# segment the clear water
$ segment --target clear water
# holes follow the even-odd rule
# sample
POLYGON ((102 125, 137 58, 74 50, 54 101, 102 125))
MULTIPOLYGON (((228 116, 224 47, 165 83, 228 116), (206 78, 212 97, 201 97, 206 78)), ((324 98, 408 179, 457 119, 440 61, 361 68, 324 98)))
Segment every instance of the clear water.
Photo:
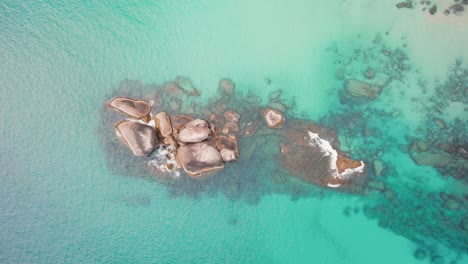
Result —
MULTIPOLYGON (((467 263, 467 180, 445 175, 433 167, 417 165, 402 148, 410 146, 412 138, 425 138, 435 124, 428 115, 441 108, 440 117, 452 128, 458 118, 466 126, 468 14, 444 16, 441 9, 434 17, 422 11, 418 2, 415 9, 397 9, 394 1, 347 0, 327 1, 203 1, 82 1, 74 3, 58 1, 1 1, 0 6, 0 74, 1 78, 0 167, 0 263, 360 263, 467 263), (248 198, 231 199, 222 192, 200 192, 198 196, 174 195, 166 185, 140 177, 130 177, 112 167, 113 161, 109 162, 99 129, 104 103, 114 95, 121 81, 127 79, 160 84, 179 75, 189 76, 206 99, 215 93, 219 78, 232 77, 240 91, 251 91, 265 98, 273 90, 281 88, 287 98, 295 98, 296 106, 291 115, 304 117, 336 129, 352 157, 367 160, 380 159, 386 168, 378 179, 395 194, 374 192, 364 196, 346 194, 310 187, 295 193, 273 188, 254 190, 254 202, 248 198), (368 66, 378 69, 375 81, 385 82, 393 76, 378 99, 363 105, 341 104, 338 94, 344 83, 335 77, 337 69, 345 69, 346 78, 360 78, 368 66), (437 89, 447 90, 455 78, 465 87, 462 97, 444 107, 436 106, 437 89), (356 123, 369 129, 372 135, 365 137, 352 131, 350 122, 338 122, 332 117, 336 114, 363 113, 356 123), (384 50, 401 51, 408 67, 401 71, 383 67, 391 61, 383 54, 384 50), (444 208, 441 192, 462 197, 456 210, 444 208), (414 256, 418 248, 427 255, 421 261, 414 256), (265 84, 265 77, 272 79, 272 85, 265 84), (458 58, 462 66, 453 68, 458 58)), ((441 6, 448 6, 452 1, 435 1, 441 6)), ((460 138, 466 147, 466 134, 460 138)))

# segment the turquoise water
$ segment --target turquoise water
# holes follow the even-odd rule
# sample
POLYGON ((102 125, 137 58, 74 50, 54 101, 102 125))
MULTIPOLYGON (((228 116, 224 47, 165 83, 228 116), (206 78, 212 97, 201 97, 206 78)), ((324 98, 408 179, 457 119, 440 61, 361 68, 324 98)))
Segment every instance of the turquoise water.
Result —
MULTIPOLYGON (((437 137, 452 138, 459 152, 466 146, 467 66, 468 15, 430 15, 418 6, 414 9, 396 9, 394 1, 203 1, 108 1, 71 3, 59 1, 8 1, 0 3, 0 52, 1 100, 0 147, 0 263, 468 263, 468 230, 466 160, 452 153, 452 162, 442 168, 416 165, 407 149, 420 138, 435 146, 437 137), (353 158, 365 160, 369 169, 369 180, 384 184, 384 191, 371 191, 364 195, 347 194, 303 184, 293 190, 264 182, 265 175, 239 175, 248 181, 242 195, 231 197, 217 181, 206 190, 196 185, 169 185, 123 171, 107 151, 101 125, 105 103, 122 89, 121 81, 128 79, 147 84, 160 84, 179 75, 189 76, 206 100, 215 94, 219 79, 228 77, 234 80, 240 93, 250 91, 264 98, 273 90, 282 89, 285 97, 296 102, 290 116, 304 117, 338 131, 343 150, 348 151, 353 158), (343 70, 346 78, 362 78, 368 66, 377 70, 373 82, 385 84, 384 90, 377 100, 362 104, 339 101, 344 81, 337 78, 337 71, 343 70), (385 164, 381 176, 376 176, 372 169, 375 159, 385 164), (447 126, 439 129, 434 118, 441 118, 447 126), (416 251, 425 254, 422 260, 415 258, 416 251), (458 203, 449 209, 448 201, 458 203)), ((439 6, 448 5, 449 1, 438 1, 439 6)))

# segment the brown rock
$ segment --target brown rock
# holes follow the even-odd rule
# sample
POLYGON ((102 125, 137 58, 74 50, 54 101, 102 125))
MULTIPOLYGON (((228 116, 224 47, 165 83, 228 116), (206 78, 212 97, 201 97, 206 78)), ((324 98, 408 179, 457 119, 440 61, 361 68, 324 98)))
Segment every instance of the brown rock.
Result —
POLYGON ((135 122, 128 121, 124 121, 114 125, 120 135, 125 144, 130 148, 135 156, 145 156, 151 154, 155 149, 157 145, 157 137, 155 129, 150 126, 135 122))
POLYGON ((338 155, 337 159, 336 164, 338 171, 338 173, 342 173, 347 169, 353 169, 358 167, 361 166, 361 162, 359 161, 353 160, 343 156, 344 155, 338 155))
POLYGON ((276 110, 268 108, 263 112, 264 119, 269 128, 280 128, 284 125, 285 119, 283 114, 277 110, 276 110))
POLYGON ((203 141, 205 142, 192 143, 179 147, 178 152, 178 158, 187 174, 191 176, 201 176, 201 174, 214 170, 224 168, 224 163, 222 157, 220 153, 216 147, 215 143, 211 141, 203 141))
POLYGON ((218 137, 216 141, 216 145, 223 159, 223 160, 228 162, 237 160, 239 155, 238 152, 238 145, 236 136, 232 135, 228 136, 230 137, 222 136, 218 137))
POLYGON ((153 117, 154 121, 155 121, 156 127, 159 131, 163 137, 167 137, 168 135, 172 134, 172 127, 171 122, 169 118, 165 112, 160 112, 153 117))
POLYGON ((380 86, 373 85, 362 81, 356 80, 346 80, 344 83, 344 96, 349 99, 358 101, 361 100, 371 100, 375 99, 379 96, 382 91, 382 87, 380 86))
POLYGON ((211 131, 206 121, 199 119, 195 119, 185 124, 184 126, 179 132, 176 136, 176 138, 178 142, 187 143, 191 143, 200 142, 207 139, 211 136, 211 131))
POLYGON ((145 120, 145 122, 149 122, 149 115, 151 111, 151 105, 147 102, 129 98, 123 97, 116 97, 111 100, 108 105, 113 108, 123 113, 132 118, 145 120))

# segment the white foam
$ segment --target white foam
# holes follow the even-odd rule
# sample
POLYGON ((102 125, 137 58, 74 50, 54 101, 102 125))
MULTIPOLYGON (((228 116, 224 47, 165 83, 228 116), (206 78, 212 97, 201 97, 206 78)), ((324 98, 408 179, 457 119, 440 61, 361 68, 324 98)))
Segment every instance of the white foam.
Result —
POLYGON ((175 151, 173 147, 169 146, 162 148, 163 145, 159 145, 157 149, 151 154, 152 160, 148 161, 148 165, 149 164, 160 171, 164 173, 167 173, 176 177, 180 177, 180 172, 179 172, 175 163, 174 152, 175 151), (169 169, 166 165, 173 164, 173 169, 169 169))
MULTIPOLYGON (((338 154, 336 150, 331 146, 330 142, 319 137, 317 133, 314 133, 308 130, 308 134, 310 138, 310 145, 312 146, 319 147, 324 155, 330 157, 330 168, 332 171, 332 176, 336 178, 344 179, 348 179, 352 175, 355 173, 362 173, 364 170, 365 165, 364 165, 363 161, 360 161, 361 165, 355 168, 350 168, 346 169, 341 173, 338 172, 337 163, 338 154)), ((341 186, 341 184, 334 184, 328 183, 327 186, 335 188, 341 186)))

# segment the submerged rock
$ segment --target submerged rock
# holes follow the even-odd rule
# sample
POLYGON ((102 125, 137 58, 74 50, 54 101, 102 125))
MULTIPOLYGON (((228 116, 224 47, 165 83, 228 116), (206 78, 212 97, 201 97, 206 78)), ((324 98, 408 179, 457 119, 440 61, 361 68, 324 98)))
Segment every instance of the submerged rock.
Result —
POLYGON ((429 9, 429 13, 432 15, 434 15, 437 11, 437 5, 435 4, 429 9))
POLYGON ((382 172, 384 167, 383 168, 383 163, 381 161, 377 160, 374 161, 374 166, 375 174, 376 176, 380 176, 382 172))
POLYGON ((231 79, 225 78, 226 79, 221 79, 219 83, 219 88, 221 92, 228 95, 232 95, 234 92, 235 88, 235 84, 231 79))
POLYGON ((362 81, 352 79, 344 81, 344 92, 342 95, 348 99, 359 102, 376 99, 380 95, 382 91, 382 87, 380 86, 370 84, 362 81))
POLYGON ((285 121, 284 115, 280 111, 268 108, 263 112, 264 119, 269 128, 278 128, 282 127, 285 121))
POLYGON ((135 156, 145 156, 150 154, 156 149, 157 143, 157 138, 155 129, 150 126, 135 122, 128 121, 124 121, 114 125, 120 135, 125 144, 130 148, 135 156))
POLYGON ((178 142, 187 143, 191 143, 200 142, 207 139, 211 136, 211 131, 206 121, 199 119, 195 119, 185 124, 183 128, 181 129, 176 137, 176 138, 178 142))
POLYGON ((455 15, 461 15, 465 9, 461 4, 454 4, 449 7, 450 11, 451 9, 455 15))
POLYGON ((432 152, 428 151, 426 152, 422 152, 414 153, 416 152, 411 153, 411 156, 414 161, 419 165, 423 165, 437 167, 443 167, 447 165, 451 160, 451 156, 447 153, 439 152, 432 152))
POLYGON ((132 118, 139 119, 144 119, 147 123, 149 120, 149 115, 151 111, 151 105, 144 101, 123 97, 116 97, 111 100, 108 105, 113 108, 123 113, 132 118))
POLYGON ((157 114, 152 118, 155 120, 156 127, 159 131, 163 137, 166 137, 173 133, 171 122, 169 118, 165 112, 161 112, 157 114))
POLYGON ((205 142, 192 143, 179 147, 178 152, 178 159, 181 163, 186 173, 192 176, 199 176, 203 173, 218 169, 224 168, 224 163, 222 157, 220 153, 216 147, 215 143, 211 141, 203 141, 205 142))
POLYGON ((198 90, 193 84, 190 78, 189 78, 185 76, 177 76, 174 81, 178 84, 178 85, 184 92, 186 94, 190 96, 199 96, 200 94, 198 90))

